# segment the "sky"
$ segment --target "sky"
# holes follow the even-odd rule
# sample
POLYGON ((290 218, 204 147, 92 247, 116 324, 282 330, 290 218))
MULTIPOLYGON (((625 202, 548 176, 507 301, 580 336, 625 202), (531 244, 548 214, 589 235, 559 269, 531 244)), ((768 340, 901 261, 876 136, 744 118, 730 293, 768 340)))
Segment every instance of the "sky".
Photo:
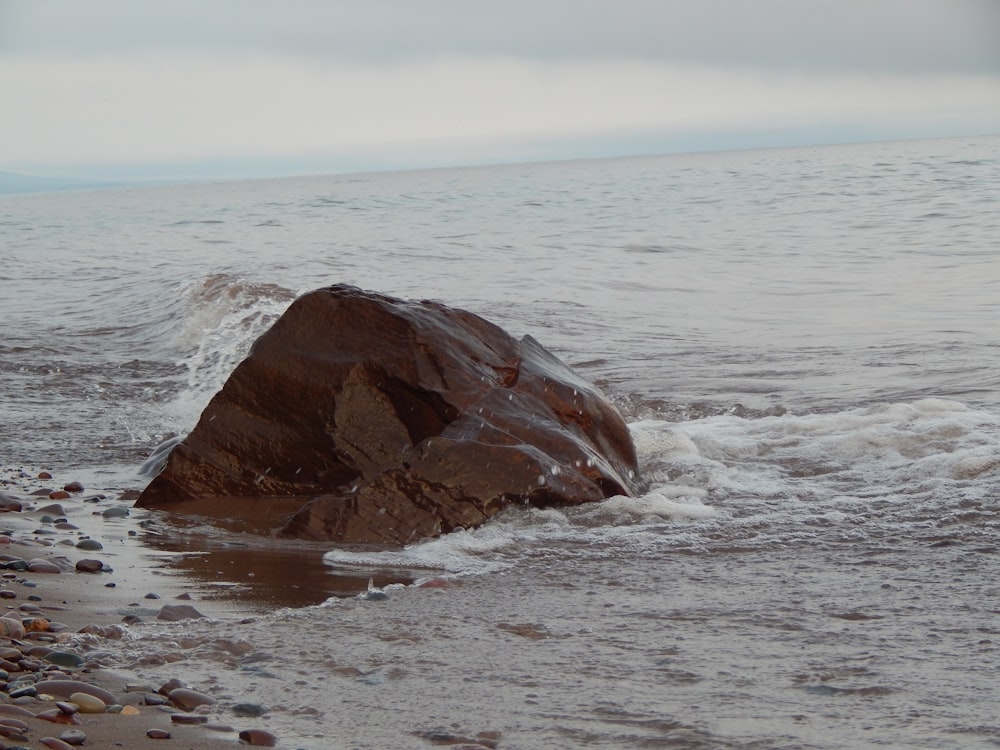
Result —
POLYGON ((1000 0, 404 0, 0 0, 0 170, 59 177, 128 178, 251 177, 481 164, 1000 133, 1000 0))

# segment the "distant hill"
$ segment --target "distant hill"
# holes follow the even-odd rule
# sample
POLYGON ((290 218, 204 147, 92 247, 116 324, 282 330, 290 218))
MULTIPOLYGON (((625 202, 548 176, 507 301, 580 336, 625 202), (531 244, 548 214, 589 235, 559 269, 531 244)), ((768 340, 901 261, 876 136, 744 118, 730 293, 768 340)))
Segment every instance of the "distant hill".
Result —
POLYGON ((89 189, 111 187, 121 183, 103 182, 94 180, 63 178, 40 177, 0 171, 0 194, 9 193, 27 193, 55 191, 89 189))

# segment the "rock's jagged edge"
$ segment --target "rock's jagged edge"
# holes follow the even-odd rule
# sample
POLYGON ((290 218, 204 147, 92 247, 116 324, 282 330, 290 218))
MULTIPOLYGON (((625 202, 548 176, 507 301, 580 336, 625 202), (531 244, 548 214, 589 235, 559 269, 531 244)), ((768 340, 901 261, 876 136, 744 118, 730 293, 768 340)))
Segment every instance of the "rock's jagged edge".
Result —
POLYGON ((164 467, 139 497, 136 506, 168 509, 223 520, 239 519, 243 528, 308 539, 396 544, 480 524, 509 504, 572 505, 632 492, 637 474, 635 450, 622 416, 602 394, 529 336, 517 340, 479 316, 432 301, 406 301, 339 284, 302 295, 261 338, 205 409, 195 429, 170 452, 164 467))

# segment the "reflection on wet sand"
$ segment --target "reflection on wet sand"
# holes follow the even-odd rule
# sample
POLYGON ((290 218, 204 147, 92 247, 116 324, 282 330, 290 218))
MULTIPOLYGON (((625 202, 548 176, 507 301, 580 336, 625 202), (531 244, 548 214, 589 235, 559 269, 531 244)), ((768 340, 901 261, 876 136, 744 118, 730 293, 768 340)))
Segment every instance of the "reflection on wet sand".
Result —
POLYGON ((167 570, 189 579, 199 587, 202 599, 239 601, 243 605, 261 605, 271 608, 317 605, 331 597, 350 597, 366 591, 370 580, 380 587, 392 583, 412 583, 412 578, 398 572, 389 574, 374 570, 333 570, 323 562, 323 555, 331 545, 240 535, 240 540, 220 540, 201 533, 164 533, 161 526, 159 531, 142 534, 142 543, 156 555, 167 570))

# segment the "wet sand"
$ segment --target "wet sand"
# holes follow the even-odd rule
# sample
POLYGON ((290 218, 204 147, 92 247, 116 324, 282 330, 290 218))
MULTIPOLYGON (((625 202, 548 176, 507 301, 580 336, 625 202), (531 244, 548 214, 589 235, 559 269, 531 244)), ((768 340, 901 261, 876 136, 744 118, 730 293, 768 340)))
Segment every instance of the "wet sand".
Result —
POLYGON ((0 503, 9 508, 0 514, 1 614, 38 629, 19 638, 0 637, 0 648, 11 647, 29 656, 23 663, 17 657, 8 667, 7 689, 0 693, 0 735, 4 718, 24 722, 28 728, 0 739, 0 747, 62 747, 47 741, 71 729, 84 731, 86 747, 171 748, 230 748, 245 745, 239 732, 267 729, 267 716, 254 717, 232 710, 240 701, 237 685, 188 685, 180 664, 175 675, 167 662, 155 671, 213 699, 215 704, 190 708, 153 697, 163 684, 138 683, 135 677, 115 670, 101 652, 116 650, 112 640, 142 638, 142 623, 160 620, 174 607, 188 607, 210 619, 247 618, 279 607, 317 604, 331 596, 356 594, 363 582, 329 575, 322 563, 322 547, 295 543, 269 545, 268 540, 227 538, 204 528, 170 526, 159 514, 133 510, 131 493, 60 492, 72 478, 38 478, 22 470, 1 469, 0 503), (69 697, 45 694, 12 698, 9 693, 34 666, 47 674, 45 679, 72 680, 97 686, 111 693, 122 710, 103 713, 54 713, 55 721, 36 718, 69 697), (81 665, 54 667, 44 653, 48 649, 80 657, 81 665), (202 724, 182 724, 171 718, 174 713, 203 715, 202 724), (83 572, 76 567, 79 560, 101 561, 101 572, 83 572), (169 731, 169 740, 148 737, 148 730, 169 731), (54 564, 56 570, 34 560, 54 564))

